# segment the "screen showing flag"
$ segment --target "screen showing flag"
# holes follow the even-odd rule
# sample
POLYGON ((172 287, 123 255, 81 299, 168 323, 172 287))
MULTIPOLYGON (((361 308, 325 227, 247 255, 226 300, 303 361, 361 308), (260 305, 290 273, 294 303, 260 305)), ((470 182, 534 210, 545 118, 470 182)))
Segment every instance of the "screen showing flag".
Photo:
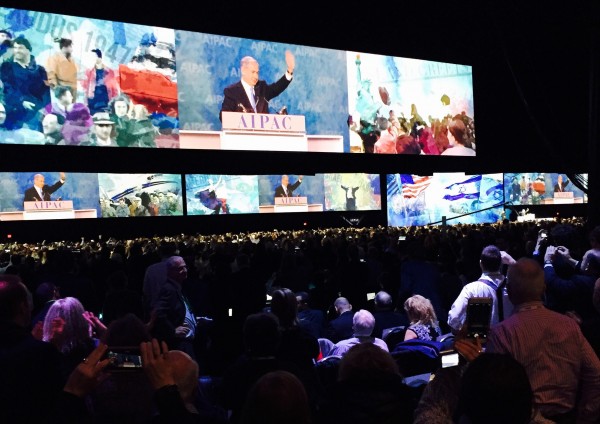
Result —
POLYGON ((503 179, 502 174, 465 175, 464 173, 434 173, 433 176, 422 176, 406 174, 388 174, 386 178, 387 184, 387 200, 388 226, 399 226, 441 224, 444 216, 449 224, 466 223, 490 223, 499 221, 502 217, 504 196, 503 191, 503 179))

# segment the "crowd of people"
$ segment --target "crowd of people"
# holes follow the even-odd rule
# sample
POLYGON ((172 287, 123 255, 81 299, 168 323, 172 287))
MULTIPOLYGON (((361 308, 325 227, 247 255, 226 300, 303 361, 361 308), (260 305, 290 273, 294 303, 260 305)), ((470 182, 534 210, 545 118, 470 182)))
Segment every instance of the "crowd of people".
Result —
POLYGON ((597 423, 600 419, 600 244, 600 228, 589 228, 584 219, 570 219, 453 226, 350 228, 142 237, 130 240, 87 240, 31 243, 3 243, 0 253, 0 422, 103 422, 318 423, 342 419, 350 423, 425 422, 597 423), (409 383, 408 350, 440 354, 442 348, 456 350, 461 358, 457 366, 432 370, 434 378, 420 385, 409 383), (466 330, 469 298, 488 297, 492 304, 488 338, 469 337, 466 330))
MULTIPOLYGON (((144 102, 127 94, 121 89, 119 69, 110 67, 103 58, 103 51, 96 47, 87 53, 95 59, 85 70, 82 64, 86 58, 74 56, 73 39, 57 37, 54 41, 57 46, 43 63, 36 59, 31 41, 22 35, 14 36, 9 31, 3 30, 1 39, 2 53, 0 61, 0 143, 16 144, 79 145, 125 147, 157 147, 157 140, 172 140, 175 125, 172 117, 167 117, 163 110, 157 110, 151 100, 144 102)), ((133 69, 138 69, 144 57, 153 58, 151 54, 141 54, 142 42, 130 63, 133 69)), ((146 42, 145 48, 154 49, 158 42, 154 39, 146 42)))

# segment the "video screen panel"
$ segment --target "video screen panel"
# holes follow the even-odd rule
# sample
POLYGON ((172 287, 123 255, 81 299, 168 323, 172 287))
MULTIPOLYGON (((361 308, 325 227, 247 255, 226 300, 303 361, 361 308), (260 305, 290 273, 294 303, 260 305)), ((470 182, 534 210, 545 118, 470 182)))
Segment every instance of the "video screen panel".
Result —
POLYGON ((108 218, 160 216, 183 216, 183 199, 182 180, 180 174, 122 174, 102 173, 98 174, 99 196, 101 207, 101 218, 108 218))
POLYGON ((462 173, 435 173, 431 176, 422 176, 411 174, 390 174, 386 175, 388 226, 406 226, 436 224, 440 224, 444 216, 450 224, 494 223, 502 219, 504 197, 503 192, 503 174, 466 175, 462 173))
POLYGON ((187 215, 245 214, 259 212, 258 189, 258 180, 256 175, 226 175, 204 174, 185 174, 187 215))
POLYGON ((279 213, 381 210, 380 179, 379 174, 349 173, 329 173, 327 174, 301 175, 233 175, 193 174, 185 175, 187 215, 249 214, 256 213, 279 213))
POLYGON ((475 130, 472 73, 472 66, 354 52, 347 52, 348 103, 351 119, 350 130, 360 137, 353 136, 352 151, 359 151, 359 139, 363 141, 363 150, 371 153, 475 156, 475 130), (375 131, 381 132, 379 137, 372 137, 375 131))
POLYGON ((35 171, 31 172, 0 172, 0 221, 40 220, 45 219, 61 219, 94 218, 100 216, 100 211, 98 191, 98 174, 92 173, 70 173, 55 171, 46 172, 42 171, 35 171))
MULTIPOLYGON (((575 185, 565 174, 531 172, 533 173, 504 173, 504 179, 505 199, 513 205, 545 205, 587 203, 588 201, 586 193, 575 185)), ((586 178, 588 174, 584 174, 586 178)))
POLYGON ((476 151, 472 75, 472 66, 281 43, 9 8, 0 8, 0 18, 7 33, 0 36, 0 76, 6 116, 0 126, 0 143, 93 146, 208 149, 213 150, 253 150, 474 156, 476 151))
POLYGON ((324 175, 324 188, 325 210, 330 211, 381 210, 380 178, 380 174, 352 173, 329 173, 324 175))
POLYGON ((0 133, 0 143, 124 147, 179 148, 178 135, 177 81, 175 61, 175 31, 171 29, 0 7, 1 26, 10 33, 4 34, 5 40, 0 40, 0 78, 4 87, 0 92, 6 115, 0 133))

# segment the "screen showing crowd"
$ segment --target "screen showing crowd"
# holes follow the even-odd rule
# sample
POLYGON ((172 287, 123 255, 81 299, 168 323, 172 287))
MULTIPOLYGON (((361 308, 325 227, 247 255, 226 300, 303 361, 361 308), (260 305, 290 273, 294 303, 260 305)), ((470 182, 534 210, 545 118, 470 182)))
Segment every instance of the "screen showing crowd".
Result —
POLYGON ((124 147, 337 152, 342 153, 415 154, 474 156, 476 151, 472 74, 471 66, 280 43, 112 21, 0 7, 0 143, 124 147))

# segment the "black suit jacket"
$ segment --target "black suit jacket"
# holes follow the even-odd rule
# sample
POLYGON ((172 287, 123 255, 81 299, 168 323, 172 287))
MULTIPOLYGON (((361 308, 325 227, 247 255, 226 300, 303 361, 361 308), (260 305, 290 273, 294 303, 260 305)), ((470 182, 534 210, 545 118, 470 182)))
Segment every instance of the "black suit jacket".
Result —
MULTIPOLYGON (((272 84, 268 84, 263 80, 259 80, 254 89, 257 100, 256 101, 257 113, 269 113, 269 101, 283 92, 287 88, 291 81, 284 75, 279 80, 272 84)), ((244 109, 249 112, 253 112, 250 100, 247 95, 241 81, 237 82, 224 88, 224 99, 222 104, 221 111, 242 112, 244 109)))
POLYGON ((183 295, 181 289, 176 282, 167 279, 159 291, 156 307, 157 311, 157 319, 153 330, 153 334, 157 339, 166 341, 169 347, 178 345, 178 341, 175 336, 175 329, 179 326, 183 325, 186 313, 186 307, 183 299, 183 295))
POLYGON ((559 185, 558 183, 554 185, 554 192, 564 192, 566 188, 570 183, 570 182, 568 179, 564 181, 559 185))
POLYGON ((49 196, 63 186, 63 182, 59 181, 52 185, 53 186, 45 185, 43 186, 42 191, 43 195, 43 199, 41 199, 35 187, 31 187, 25 190, 24 197, 24 202, 31 201, 50 201, 52 196, 49 196))
POLYGON ((287 187, 287 196, 282 186, 280 185, 276 188, 274 197, 292 197, 292 193, 301 183, 300 179, 293 184, 288 184, 287 187))
POLYGON ((330 321, 328 325, 327 332, 327 338, 334 343, 353 337, 353 321, 354 311, 346 311, 336 318, 330 321))

